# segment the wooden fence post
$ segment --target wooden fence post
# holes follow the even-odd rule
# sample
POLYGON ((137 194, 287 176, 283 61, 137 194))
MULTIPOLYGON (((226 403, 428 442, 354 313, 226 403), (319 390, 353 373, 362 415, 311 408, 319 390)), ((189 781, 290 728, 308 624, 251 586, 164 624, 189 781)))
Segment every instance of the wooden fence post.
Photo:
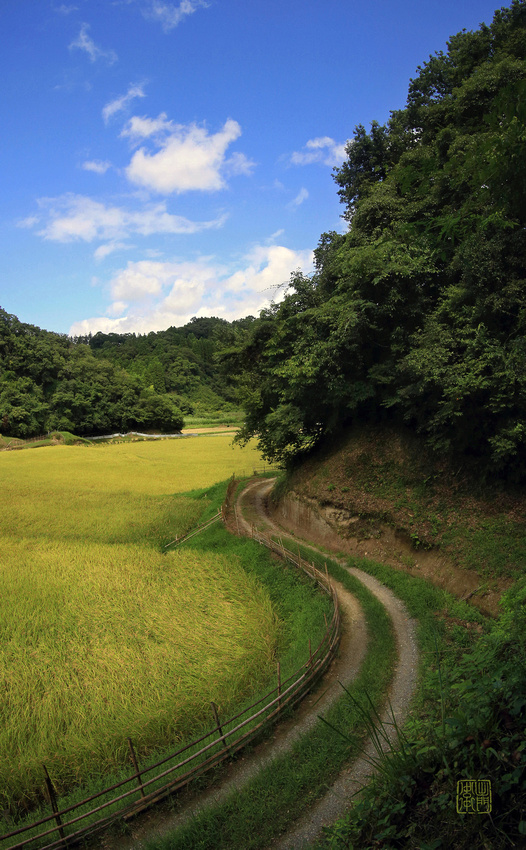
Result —
POLYGON ((278 704, 278 711, 281 707, 281 676, 280 661, 278 661, 277 664, 277 682, 278 704))
POLYGON ((226 743, 226 739, 221 726, 217 706, 212 700, 211 705, 214 715, 217 727, 220 737, 223 741, 223 745, 226 752, 230 754, 229 746, 226 743))
POLYGON ((67 847, 67 841, 66 841, 61 819, 58 813, 59 811, 57 803, 56 794, 54 787, 48 772, 46 766, 42 765, 44 770, 47 789, 50 802, 56 821, 59 834, 65 846, 67 847))
POLYGON ((143 798, 146 796, 145 794, 141 776, 139 769, 137 760, 131 738, 127 737, 131 758, 133 765, 135 769, 140 790, 143 798))

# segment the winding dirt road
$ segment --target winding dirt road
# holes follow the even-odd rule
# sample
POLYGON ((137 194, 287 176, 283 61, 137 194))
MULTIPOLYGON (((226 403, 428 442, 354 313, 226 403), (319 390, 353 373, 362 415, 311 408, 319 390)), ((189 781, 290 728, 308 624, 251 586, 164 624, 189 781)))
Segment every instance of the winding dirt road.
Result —
MULTIPOLYGON (((349 809, 351 798, 366 783, 372 772, 370 760, 377 753, 369 740, 362 757, 357 759, 342 773, 324 796, 281 838, 273 843, 272 850, 299 850, 307 847, 320 837, 324 826, 329 826, 349 809)), ((383 585, 367 573, 354 568, 347 568, 349 572, 364 584, 382 603, 391 617, 396 639, 398 661, 389 693, 389 699, 394 717, 398 725, 402 724, 407 716, 411 699, 416 686, 418 657, 415 633, 415 622, 410 618, 403 604, 383 585)), ((363 658, 366 648, 366 635, 362 618, 360 632, 356 632, 356 624, 347 617, 348 606, 357 605, 356 600, 342 585, 336 582, 339 603, 343 613, 344 635, 340 649, 338 666, 343 668, 342 672, 331 669, 325 678, 326 694, 331 694, 331 702, 341 695, 341 683, 346 685, 355 678, 357 671, 353 649, 359 645, 359 664, 363 658), (350 640, 349 629, 353 634, 350 640)), ((245 515, 261 530, 291 536, 291 527, 286 531, 270 518, 267 507, 268 497, 274 481, 253 482, 244 490, 239 499, 240 518, 239 523, 245 533, 250 532, 250 526, 246 520, 245 515)), ((395 731, 390 710, 385 710, 380 720, 390 729, 389 741, 394 741, 395 731)), ((316 715, 321 713, 319 704, 316 708, 316 715)))
MULTIPOLYGON (((342 616, 343 632, 338 655, 315 693, 308 696, 295 713, 293 720, 279 725, 270 740, 262 744, 249 755, 235 761, 228 769, 220 784, 197 796, 187 798, 177 813, 152 812, 131 825, 131 835, 117 839, 106 837, 100 841, 105 850, 139 850, 151 839, 165 835, 185 823, 205 808, 222 801, 236 790, 241 790, 259 771, 287 750, 318 721, 318 715, 325 713, 332 703, 342 695, 342 685, 349 686, 358 673, 367 648, 367 632, 363 613, 355 597, 339 583, 334 581, 342 616)), ((369 743, 363 756, 354 761, 338 778, 323 797, 284 835, 272 844, 273 850, 296 850, 307 847, 320 836, 323 827, 331 824, 348 810, 351 796, 361 788, 371 774, 369 759, 375 752, 369 743)), ((383 604, 391 617, 396 637, 398 659, 389 695, 391 706, 398 724, 404 723, 416 684, 418 660, 414 625, 401 602, 386 588, 369 575, 357 569, 349 569, 383 604)), ((237 519, 233 522, 240 533, 249 534, 253 523, 260 530, 292 537, 290 529, 285 531, 270 518, 266 507, 268 494, 273 485, 273 480, 265 479, 250 483, 238 499, 236 507, 237 519)), ((392 716, 386 711, 381 720, 389 725, 392 716)))

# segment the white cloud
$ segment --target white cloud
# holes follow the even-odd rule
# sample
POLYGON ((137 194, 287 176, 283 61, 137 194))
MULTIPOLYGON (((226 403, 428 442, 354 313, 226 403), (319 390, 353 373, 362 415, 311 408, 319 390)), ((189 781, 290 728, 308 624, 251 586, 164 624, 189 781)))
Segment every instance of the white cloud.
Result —
POLYGON ((142 300, 145 296, 157 295, 161 292, 166 279, 170 277, 169 264, 151 261, 142 261, 138 262, 129 262, 127 268, 119 273, 110 283, 111 296, 115 299, 126 299, 126 301, 133 301, 142 300))
POLYGON ((174 128, 173 122, 167 119, 167 115, 164 112, 159 115, 157 119, 152 119, 145 117, 133 116, 121 132, 119 136, 130 138, 133 144, 139 143, 145 139, 152 137, 163 137, 166 133, 171 132, 174 128))
MULTIPOLYGON (((225 215, 209 221, 194 222, 184 217, 172 214, 167 211, 165 202, 145 206, 138 210, 131 210, 123 207, 107 205, 85 196, 69 194, 53 199, 41 199, 39 203, 47 219, 45 225, 37 234, 46 240, 64 243, 78 241, 91 242, 99 240, 114 243, 135 233, 144 236, 163 233, 182 234, 190 234, 221 227, 226 219, 225 215)), ((20 222, 20 226, 31 227, 42 221, 42 217, 34 216, 20 222)), ((104 255, 104 248, 99 253, 99 257, 104 255)))
POLYGON ((345 147, 348 142, 340 143, 335 142, 332 138, 327 136, 320 137, 307 141, 302 151, 293 153, 290 158, 291 165, 304 165, 319 162, 329 166, 340 166, 346 157, 345 147))
POLYGON ((37 225, 41 220, 38 215, 32 215, 34 216, 29 216, 17 222, 17 226, 21 228, 26 228, 30 229, 37 225))
POLYGON ((54 11, 61 14, 67 15, 75 11, 78 11, 78 6, 62 4, 61 6, 54 8, 54 11))
MULTIPOLYGON (((222 171, 247 174, 253 165, 241 153, 225 161, 225 153, 229 145, 241 135, 241 128, 236 121, 228 119, 220 131, 210 135, 206 129, 195 124, 171 126, 169 135, 156 142, 161 149, 152 154, 141 148, 134 154, 126 172, 128 179, 134 183, 163 194, 178 193, 194 190, 207 191, 215 191, 224 188, 225 182, 222 171)), ((169 123, 163 113, 155 122, 162 124, 162 129, 168 129, 169 123)), ((143 134, 151 129, 147 119, 141 119, 143 134)), ((135 124, 135 133, 140 132, 139 125, 135 124)))
POLYGON ((104 259, 108 256, 117 251, 131 249, 129 248, 133 247, 126 243, 115 241, 100 245, 94 252, 94 256, 96 260, 100 260, 104 259))
POLYGON ((112 50, 104 50, 95 44, 88 34, 89 25, 83 22, 78 38, 69 44, 69 49, 80 49, 87 53, 92 63, 100 59, 105 59, 110 65, 117 61, 117 54, 112 50))
POLYGON ((229 176, 250 175, 257 164, 253 161, 249 160, 243 153, 235 152, 229 159, 225 160, 224 167, 225 173, 229 176))
POLYGON ((144 11, 145 16, 149 18, 160 22, 164 31, 168 32, 177 26, 187 17, 192 14, 200 8, 205 8, 209 5, 203 0, 183 0, 178 4, 156 0, 151 0, 144 11))
POLYGON ((168 262, 150 261, 130 262, 109 281, 109 292, 112 302, 107 313, 119 318, 102 317, 83 320, 74 324, 70 330, 72 336, 98 331, 124 333, 129 332, 142 333, 184 325, 194 316, 216 316, 231 320, 252 314, 256 315, 274 300, 279 301, 283 296, 293 271, 299 267, 305 272, 312 271, 312 251, 295 251, 280 245, 256 245, 242 260, 239 268, 233 270, 214 263, 211 257, 192 262, 168 262), (126 315, 120 315, 126 309, 126 315))
POLYGON ((108 316, 119 317, 128 307, 128 303, 121 301, 117 301, 112 303, 106 312, 108 316))
POLYGON ((81 165, 82 169, 96 173, 101 175, 105 174, 107 170, 111 167, 111 163, 108 161, 90 160, 92 161, 86 161, 81 165))
POLYGON ((105 105, 102 111, 102 115, 105 123, 107 124, 112 117, 117 113, 125 110, 130 103, 135 99, 145 97, 144 88, 144 84, 140 84, 136 85, 130 85, 127 93, 105 105))
POLYGON ((298 267, 307 268, 312 264, 312 251, 297 252, 280 245, 271 245, 269 246, 255 246, 246 256, 249 265, 226 280, 224 284, 227 291, 240 293, 252 291, 256 293, 266 293, 265 297, 267 301, 273 298, 275 293, 283 286, 288 284, 290 277, 290 273, 298 267))
POLYGON ((309 196, 309 192, 306 188, 302 187, 300 191, 296 197, 292 201, 287 204, 287 208, 291 209, 295 209, 301 205, 309 196))

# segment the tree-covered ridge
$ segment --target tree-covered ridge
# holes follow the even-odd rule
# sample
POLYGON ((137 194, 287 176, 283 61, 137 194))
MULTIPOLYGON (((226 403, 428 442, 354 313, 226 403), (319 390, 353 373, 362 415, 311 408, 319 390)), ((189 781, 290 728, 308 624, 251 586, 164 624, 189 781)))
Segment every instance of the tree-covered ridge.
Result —
POLYGON ((235 401, 235 395, 227 377, 217 366, 216 353, 226 341, 234 338, 254 321, 253 317, 231 322, 215 317, 194 318, 183 327, 171 327, 164 331, 152 332, 144 335, 111 333, 107 334, 100 332, 93 336, 79 337, 77 341, 83 342, 89 346, 96 357, 106 359, 143 379, 146 384, 151 384, 159 392, 177 394, 183 413, 191 412, 192 400, 205 389, 228 401, 235 401))
POLYGON ((496 12, 493 23, 474 32, 462 32, 450 39, 447 52, 430 57, 410 83, 406 108, 392 113, 385 127, 373 122, 369 133, 359 125, 347 147, 347 160, 333 172, 350 230, 344 235, 324 233, 316 251, 315 273, 310 279, 297 272, 282 303, 272 306, 249 331, 246 343, 230 350, 229 359, 245 377, 244 401, 247 414, 243 437, 258 434, 266 457, 288 459, 347 424, 363 418, 404 422, 417 429, 436 450, 475 461, 480 470, 521 475, 526 471, 526 344, 524 339, 526 307, 526 0, 515 0, 510 7, 496 12))
POLYGON ((240 332, 236 325, 217 319, 195 319, 186 326, 144 336, 105 334, 73 339, 23 323, 0 307, 0 434, 24 438, 56 430, 70 431, 80 435, 92 435, 131 430, 159 430, 166 433, 177 431, 183 426, 183 414, 192 412, 192 401, 197 397, 216 405, 233 399, 226 377, 220 376, 213 360, 219 330, 230 337, 240 332))

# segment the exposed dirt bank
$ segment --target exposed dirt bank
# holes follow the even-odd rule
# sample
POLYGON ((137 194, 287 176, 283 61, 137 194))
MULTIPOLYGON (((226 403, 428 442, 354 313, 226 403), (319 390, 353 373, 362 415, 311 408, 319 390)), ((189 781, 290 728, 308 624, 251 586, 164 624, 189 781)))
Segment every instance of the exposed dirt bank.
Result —
POLYGON ((493 580, 490 587, 476 572, 460 568, 438 551, 415 550, 402 532, 396 532, 393 528, 378 521, 373 526, 369 525, 368 536, 362 536, 359 529, 353 534, 353 526, 359 526, 360 518, 343 509, 330 506, 321 506, 315 500, 302 497, 292 491, 283 498, 278 507, 272 510, 272 515, 282 526, 332 552, 368 558, 421 577, 446 590, 458 598, 468 601, 486 615, 497 616, 499 612, 499 601, 503 591, 513 583, 508 579, 493 580))
POLYGON ((498 616, 500 596, 513 584, 514 558, 513 546, 502 548, 502 570, 484 562, 484 546, 480 544, 484 533, 498 541, 499 525, 514 524, 516 541, 526 533, 526 500, 522 494, 475 486, 470 479, 426 456, 421 444, 408 434, 373 427, 352 432, 338 445, 305 461, 290 479, 288 493, 281 499, 276 516, 280 522, 304 534, 307 527, 309 537, 328 549, 375 560, 424 578, 459 598, 467 600, 486 615, 498 616))

